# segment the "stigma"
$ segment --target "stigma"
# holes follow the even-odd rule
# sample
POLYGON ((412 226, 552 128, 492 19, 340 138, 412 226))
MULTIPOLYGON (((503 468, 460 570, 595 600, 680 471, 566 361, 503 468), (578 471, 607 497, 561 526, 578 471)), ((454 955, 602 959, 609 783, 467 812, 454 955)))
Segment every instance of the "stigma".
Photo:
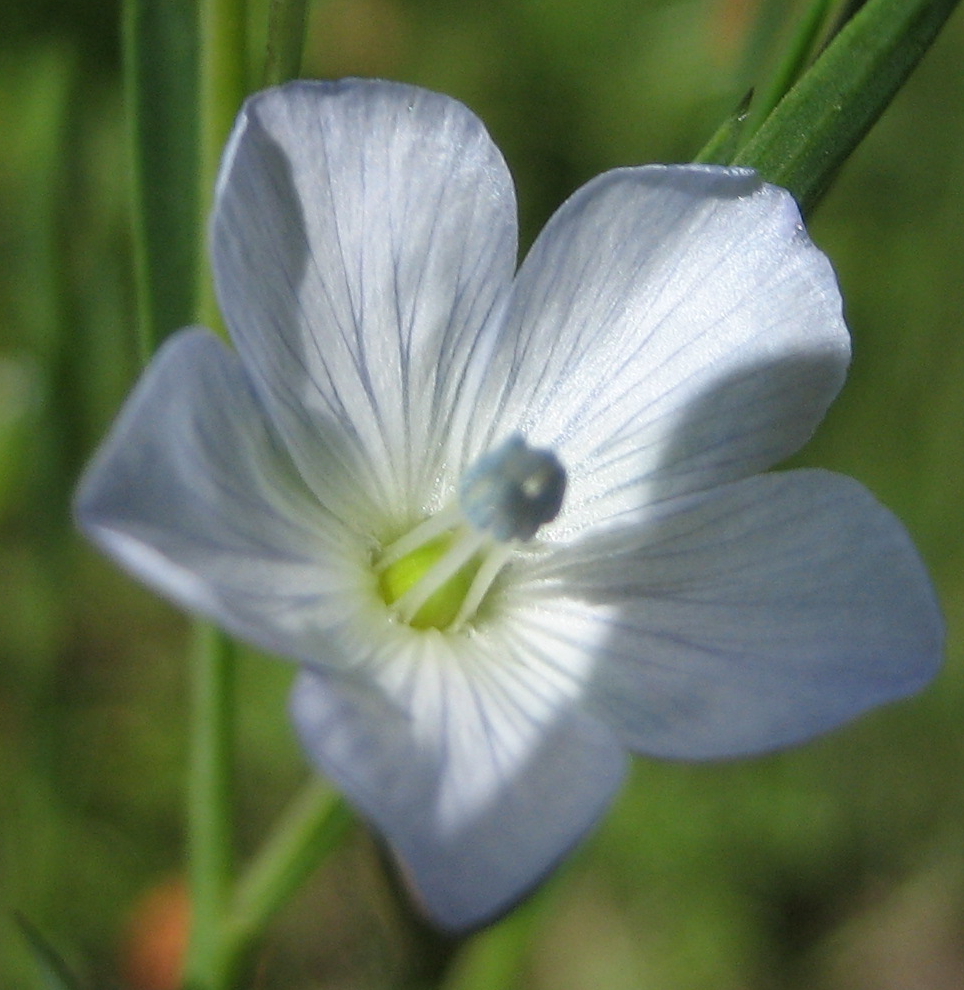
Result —
POLYGON ((560 511, 566 485, 566 470, 552 451, 530 448, 521 436, 515 434, 500 447, 482 457, 464 476, 461 487, 460 500, 462 510, 469 522, 480 531, 489 533, 500 542, 531 539, 542 525, 554 519, 560 511))
POLYGON ((530 447, 520 435, 514 435, 481 458, 463 475, 457 503, 426 519, 379 552, 373 560, 380 595, 395 620, 415 628, 458 631, 485 614, 490 590, 521 545, 533 539, 542 526, 556 518, 561 509, 566 487, 566 470, 552 451, 530 447))

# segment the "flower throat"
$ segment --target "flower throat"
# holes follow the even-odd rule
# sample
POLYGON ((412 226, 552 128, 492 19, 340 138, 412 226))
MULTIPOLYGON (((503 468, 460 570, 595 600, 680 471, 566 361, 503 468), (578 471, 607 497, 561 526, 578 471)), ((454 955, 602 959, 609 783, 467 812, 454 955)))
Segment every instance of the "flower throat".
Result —
POLYGON ((529 447, 521 436, 513 435, 502 445, 481 458, 463 475, 458 504, 427 518, 382 551, 373 562, 381 597, 399 620, 417 629, 459 630, 477 614, 491 586, 519 544, 529 540, 560 511, 566 484, 566 471, 553 452, 529 447))

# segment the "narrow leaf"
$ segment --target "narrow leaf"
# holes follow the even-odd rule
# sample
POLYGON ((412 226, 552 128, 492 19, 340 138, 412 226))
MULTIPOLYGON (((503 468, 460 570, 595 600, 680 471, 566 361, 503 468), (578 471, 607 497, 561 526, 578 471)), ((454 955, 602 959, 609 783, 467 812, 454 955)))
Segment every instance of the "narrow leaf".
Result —
POLYGON ((750 89, 735 109, 722 123, 707 143, 693 160, 699 163, 725 164, 729 162, 745 137, 744 133, 749 113, 749 107, 753 99, 754 92, 750 89))
POLYGON ((300 73, 307 21, 307 0, 270 0, 267 46, 264 79, 264 86, 276 85, 298 77, 300 73))
POLYGON ((197 181, 199 166, 197 0, 126 0, 124 11, 124 41, 125 71, 134 179, 134 219, 141 347, 145 362, 165 335, 191 322, 195 311, 197 252, 199 243, 197 181))
POLYGON ((270 838, 238 884, 235 904, 228 927, 233 942, 232 950, 239 954, 289 900, 307 878, 339 844, 354 819, 343 800, 326 786, 313 780, 295 800, 278 823, 270 838))
POLYGON ((746 133, 747 138, 751 136, 800 77, 812 58, 818 42, 829 20, 833 0, 814 0, 807 9, 773 77, 766 88, 758 91, 750 109, 746 133))
POLYGON ((190 942, 186 964, 186 985, 194 990, 225 990, 230 984, 226 976, 222 948, 221 928, 233 880, 234 866, 233 832, 234 722, 236 691, 236 656, 234 643, 221 630, 199 621, 196 625, 196 651, 193 660, 193 700, 191 724, 191 754, 188 795, 188 851, 192 909, 190 942))
POLYGON ((766 179, 789 189, 797 198, 805 213, 811 211, 841 165, 879 117, 937 35, 959 0, 871 0, 849 21, 808 72, 776 107, 760 128, 736 154, 732 163, 756 167, 766 179))
MULTIPOLYGON (((243 101, 250 91, 247 63, 248 40, 247 29, 249 14, 247 0, 197 0, 199 12, 199 126, 200 164, 192 179, 196 184, 198 212, 202 223, 206 224, 213 203, 215 186, 223 150, 243 101)), ((206 252, 197 257, 197 268, 194 275, 197 294, 194 321, 216 330, 223 330, 219 308, 214 294, 213 281, 206 252)))

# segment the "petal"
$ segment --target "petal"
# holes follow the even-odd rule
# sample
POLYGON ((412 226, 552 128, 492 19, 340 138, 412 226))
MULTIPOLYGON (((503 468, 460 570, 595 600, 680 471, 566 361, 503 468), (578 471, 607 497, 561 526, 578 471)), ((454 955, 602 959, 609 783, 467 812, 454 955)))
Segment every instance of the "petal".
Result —
POLYGON ((305 659, 326 657, 328 633, 356 597, 359 552, 350 536, 316 504, 270 431, 236 356, 208 331, 190 330, 176 335, 162 348, 125 405, 112 431, 80 483, 75 508, 81 530, 139 578, 188 609, 209 616, 235 634, 266 649, 305 659))
POLYGON ((556 526, 571 531, 634 511, 643 503, 750 475, 791 454, 808 438, 841 385, 850 353, 836 280, 826 257, 810 243, 790 194, 762 182, 749 170, 701 166, 651 166, 613 171, 596 178, 564 204, 543 231, 521 269, 477 407, 494 412, 491 418, 466 413, 473 448, 486 449, 504 433, 520 430, 534 446, 554 447, 570 473, 566 507, 556 526))
POLYGON ((349 80, 336 83, 298 82, 254 96, 245 104, 225 154, 218 185, 213 223, 213 256, 219 300, 245 366, 304 477, 330 509, 360 523, 389 513, 402 523, 425 511, 424 498, 443 469, 449 411, 480 329, 510 284, 516 258, 516 214, 513 187, 504 161, 478 119, 457 101, 413 87, 377 81, 349 80), (320 470, 313 453, 318 429, 346 437, 338 472, 320 470))
POLYGON ((618 729, 629 748, 654 755, 696 759, 735 756, 783 747, 830 729, 874 706, 917 691, 935 675, 942 654, 943 624, 927 574, 902 525, 857 482, 821 471, 795 471, 737 482, 715 492, 669 502, 635 537, 623 533, 557 554, 552 569, 543 568, 541 593, 534 579, 528 595, 569 595, 570 620, 547 622, 568 649, 582 647, 599 655, 587 704, 618 729))
POLYGON ((416 900, 438 925, 453 932, 479 926, 508 908, 551 869, 597 820, 623 779, 626 755, 607 728, 580 712, 569 695, 580 685, 579 678, 544 661, 535 645, 489 629, 484 637, 451 637, 440 633, 404 636, 387 648, 378 678, 366 681, 322 673, 303 673, 293 696, 293 713, 303 744, 319 768, 342 787, 359 810, 385 835, 399 858, 416 900))

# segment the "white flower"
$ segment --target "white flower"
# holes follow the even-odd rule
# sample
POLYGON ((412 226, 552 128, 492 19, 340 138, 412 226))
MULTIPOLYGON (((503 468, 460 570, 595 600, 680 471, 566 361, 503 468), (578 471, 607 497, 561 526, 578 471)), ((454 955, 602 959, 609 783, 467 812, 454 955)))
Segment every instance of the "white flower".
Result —
POLYGON ((223 159, 213 220, 213 256, 218 294, 236 351, 205 330, 186 329, 167 342, 138 385, 80 487, 76 513, 85 532, 125 567, 186 608, 207 615, 241 638, 303 664, 292 707, 308 754, 390 841, 426 911, 442 926, 461 930, 493 917, 538 880, 597 820, 623 778, 627 750, 689 760, 750 754, 798 742, 925 684, 938 665, 943 627, 924 568, 899 523, 856 482, 818 470, 758 474, 801 447, 843 383, 850 348, 832 267, 808 239, 791 196, 746 170, 695 166, 626 168, 603 174, 577 192, 552 218, 517 273, 514 190, 504 162, 478 120, 460 103, 420 89, 381 82, 294 83, 253 97, 243 109, 223 159))

